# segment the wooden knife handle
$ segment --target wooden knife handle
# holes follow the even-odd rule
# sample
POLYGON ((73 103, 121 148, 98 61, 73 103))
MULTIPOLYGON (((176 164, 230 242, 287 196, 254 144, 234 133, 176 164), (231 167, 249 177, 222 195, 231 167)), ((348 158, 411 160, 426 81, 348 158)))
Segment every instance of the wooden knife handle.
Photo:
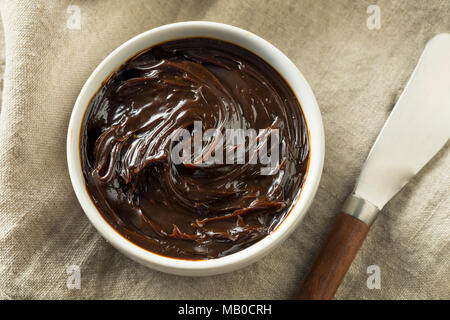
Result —
POLYGON ((303 284, 297 293, 294 299, 307 300, 328 300, 333 298, 339 286, 367 235, 369 229, 368 225, 354 217, 345 213, 340 213, 331 230, 324 244, 303 284))

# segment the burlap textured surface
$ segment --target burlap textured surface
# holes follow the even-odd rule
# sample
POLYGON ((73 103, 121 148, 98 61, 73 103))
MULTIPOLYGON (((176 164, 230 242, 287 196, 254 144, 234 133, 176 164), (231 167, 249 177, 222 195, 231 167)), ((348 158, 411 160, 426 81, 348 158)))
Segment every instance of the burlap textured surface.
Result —
MULTIPOLYGON (((99 298, 180 299, 228 298, 285 299, 291 297, 310 265, 343 201, 352 188, 366 155, 416 64, 427 41, 437 33, 450 31, 450 1, 352 1, 299 0, 291 1, 200 1, 59 1, 3 0, 0 8, 4 26, 6 53, 3 99, 0 117, 0 296, 5 299, 34 298, 78 299, 99 298), (314 90, 322 112, 326 133, 326 160, 320 188, 306 219, 285 243, 259 262, 231 274, 202 278, 178 277, 150 270, 126 258, 103 240, 87 220, 75 198, 67 171, 65 152, 65 137, 71 111, 79 90, 97 64, 116 47, 138 33, 168 23, 185 20, 206 20, 223 22, 247 29, 267 39, 287 54, 302 71, 314 90), (380 30, 368 30, 366 8, 372 4, 380 5, 383 24, 380 30), (68 265, 79 265, 81 269, 81 290, 69 290, 66 285, 68 265), (81 15, 80 29, 67 28, 68 5, 78 5, 81 15)), ((424 169, 381 213, 337 294, 336 299, 450 299, 450 210, 449 187, 450 158, 448 145, 424 169), (378 265, 381 271, 381 289, 370 290, 366 284, 369 265, 378 265)))

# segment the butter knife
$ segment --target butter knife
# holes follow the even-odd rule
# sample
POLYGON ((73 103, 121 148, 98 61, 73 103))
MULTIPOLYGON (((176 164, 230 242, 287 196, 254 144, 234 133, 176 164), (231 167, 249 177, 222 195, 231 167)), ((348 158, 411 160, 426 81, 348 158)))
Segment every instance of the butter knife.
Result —
POLYGON ((374 144, 364 164, 353 193, 348 197, 310 271, 295 297, 297 299, 317 300, 333 298, 339 286, 361 246, 378 214, 389 200, 403 188, 440 149, 447 143, 450 137, 450 34, 439 34, 429 41, 409 81, 374 144))

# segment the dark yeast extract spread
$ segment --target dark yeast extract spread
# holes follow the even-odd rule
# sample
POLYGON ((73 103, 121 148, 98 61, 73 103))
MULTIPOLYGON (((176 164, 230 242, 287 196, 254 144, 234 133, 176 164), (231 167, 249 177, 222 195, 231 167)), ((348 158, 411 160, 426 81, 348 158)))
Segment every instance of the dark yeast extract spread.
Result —
POLYGON ((222 257, 244 249, 271 233, 284 219, 297 198, 306 175, 309 158, 309 138, 306 123, 298 100, 285 80, 268 64, 256 55, 243 48, 227 42, 206 38, 190 38, 166 42, 149 48, 126 62, 106 80, 90 102, 84 117, 81 135, 81 162, 87 188, 96 206, 106 221, 124 237, 141 247, 158 254, 179 259, 200 260, 222 257), (200 146, 194 138, 200 134, 200 146), (276 155, 276 162, 266 160, 276 155))

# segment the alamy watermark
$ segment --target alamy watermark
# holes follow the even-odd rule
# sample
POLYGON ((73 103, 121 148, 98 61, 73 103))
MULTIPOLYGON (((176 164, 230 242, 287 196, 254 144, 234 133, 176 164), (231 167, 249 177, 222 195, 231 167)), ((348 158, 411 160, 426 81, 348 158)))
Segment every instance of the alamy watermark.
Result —
POLYGON ((80 30, 81 28, 81 11, 79 6, 75 5, 69 5, 67 8, 66 12, 68 16, 66 21, 66 25, 68 29, 73 30, 80 30))
POLYGON ((371 265, 367 267, 367 274, 371 275, 368 277, 366 282, 367 288, 371 290, 376 289, 381 289, 381 271, 379 266, 375 265, 371 265))
POLYGON ((69 290, 77 290, 81 289, 81 274, 80 267, 77 265, 70 265, 66 268, 66 272, 68 276, 66 281, 66 285, 69 290))
POLYGON ((370 15, 369 16, 366 21, 367 28, 370 30, 377 30, 381 29, 381 10, 379 6, 377 5, 372 5, 368 6, 366 13, 370 15))
POLYGON ((260 175, 274 175, 280 170, 280 157, 282 157, 284 152, 284 148, 280 147, 280 134, 279 129, 273 128, 260 129, 258 132, 254 129, 235 129, 231 128, 223 130, 215 129, 209 129, 203 132, 201 121, 195 121, 193 130, 183 129, 176 130, 171 136, 173 147, 170 154, 171 160, 176 165, 183 164, 187 166, 192 165, 198 166, 205 165, 238 164, 261 164, 260 175))

